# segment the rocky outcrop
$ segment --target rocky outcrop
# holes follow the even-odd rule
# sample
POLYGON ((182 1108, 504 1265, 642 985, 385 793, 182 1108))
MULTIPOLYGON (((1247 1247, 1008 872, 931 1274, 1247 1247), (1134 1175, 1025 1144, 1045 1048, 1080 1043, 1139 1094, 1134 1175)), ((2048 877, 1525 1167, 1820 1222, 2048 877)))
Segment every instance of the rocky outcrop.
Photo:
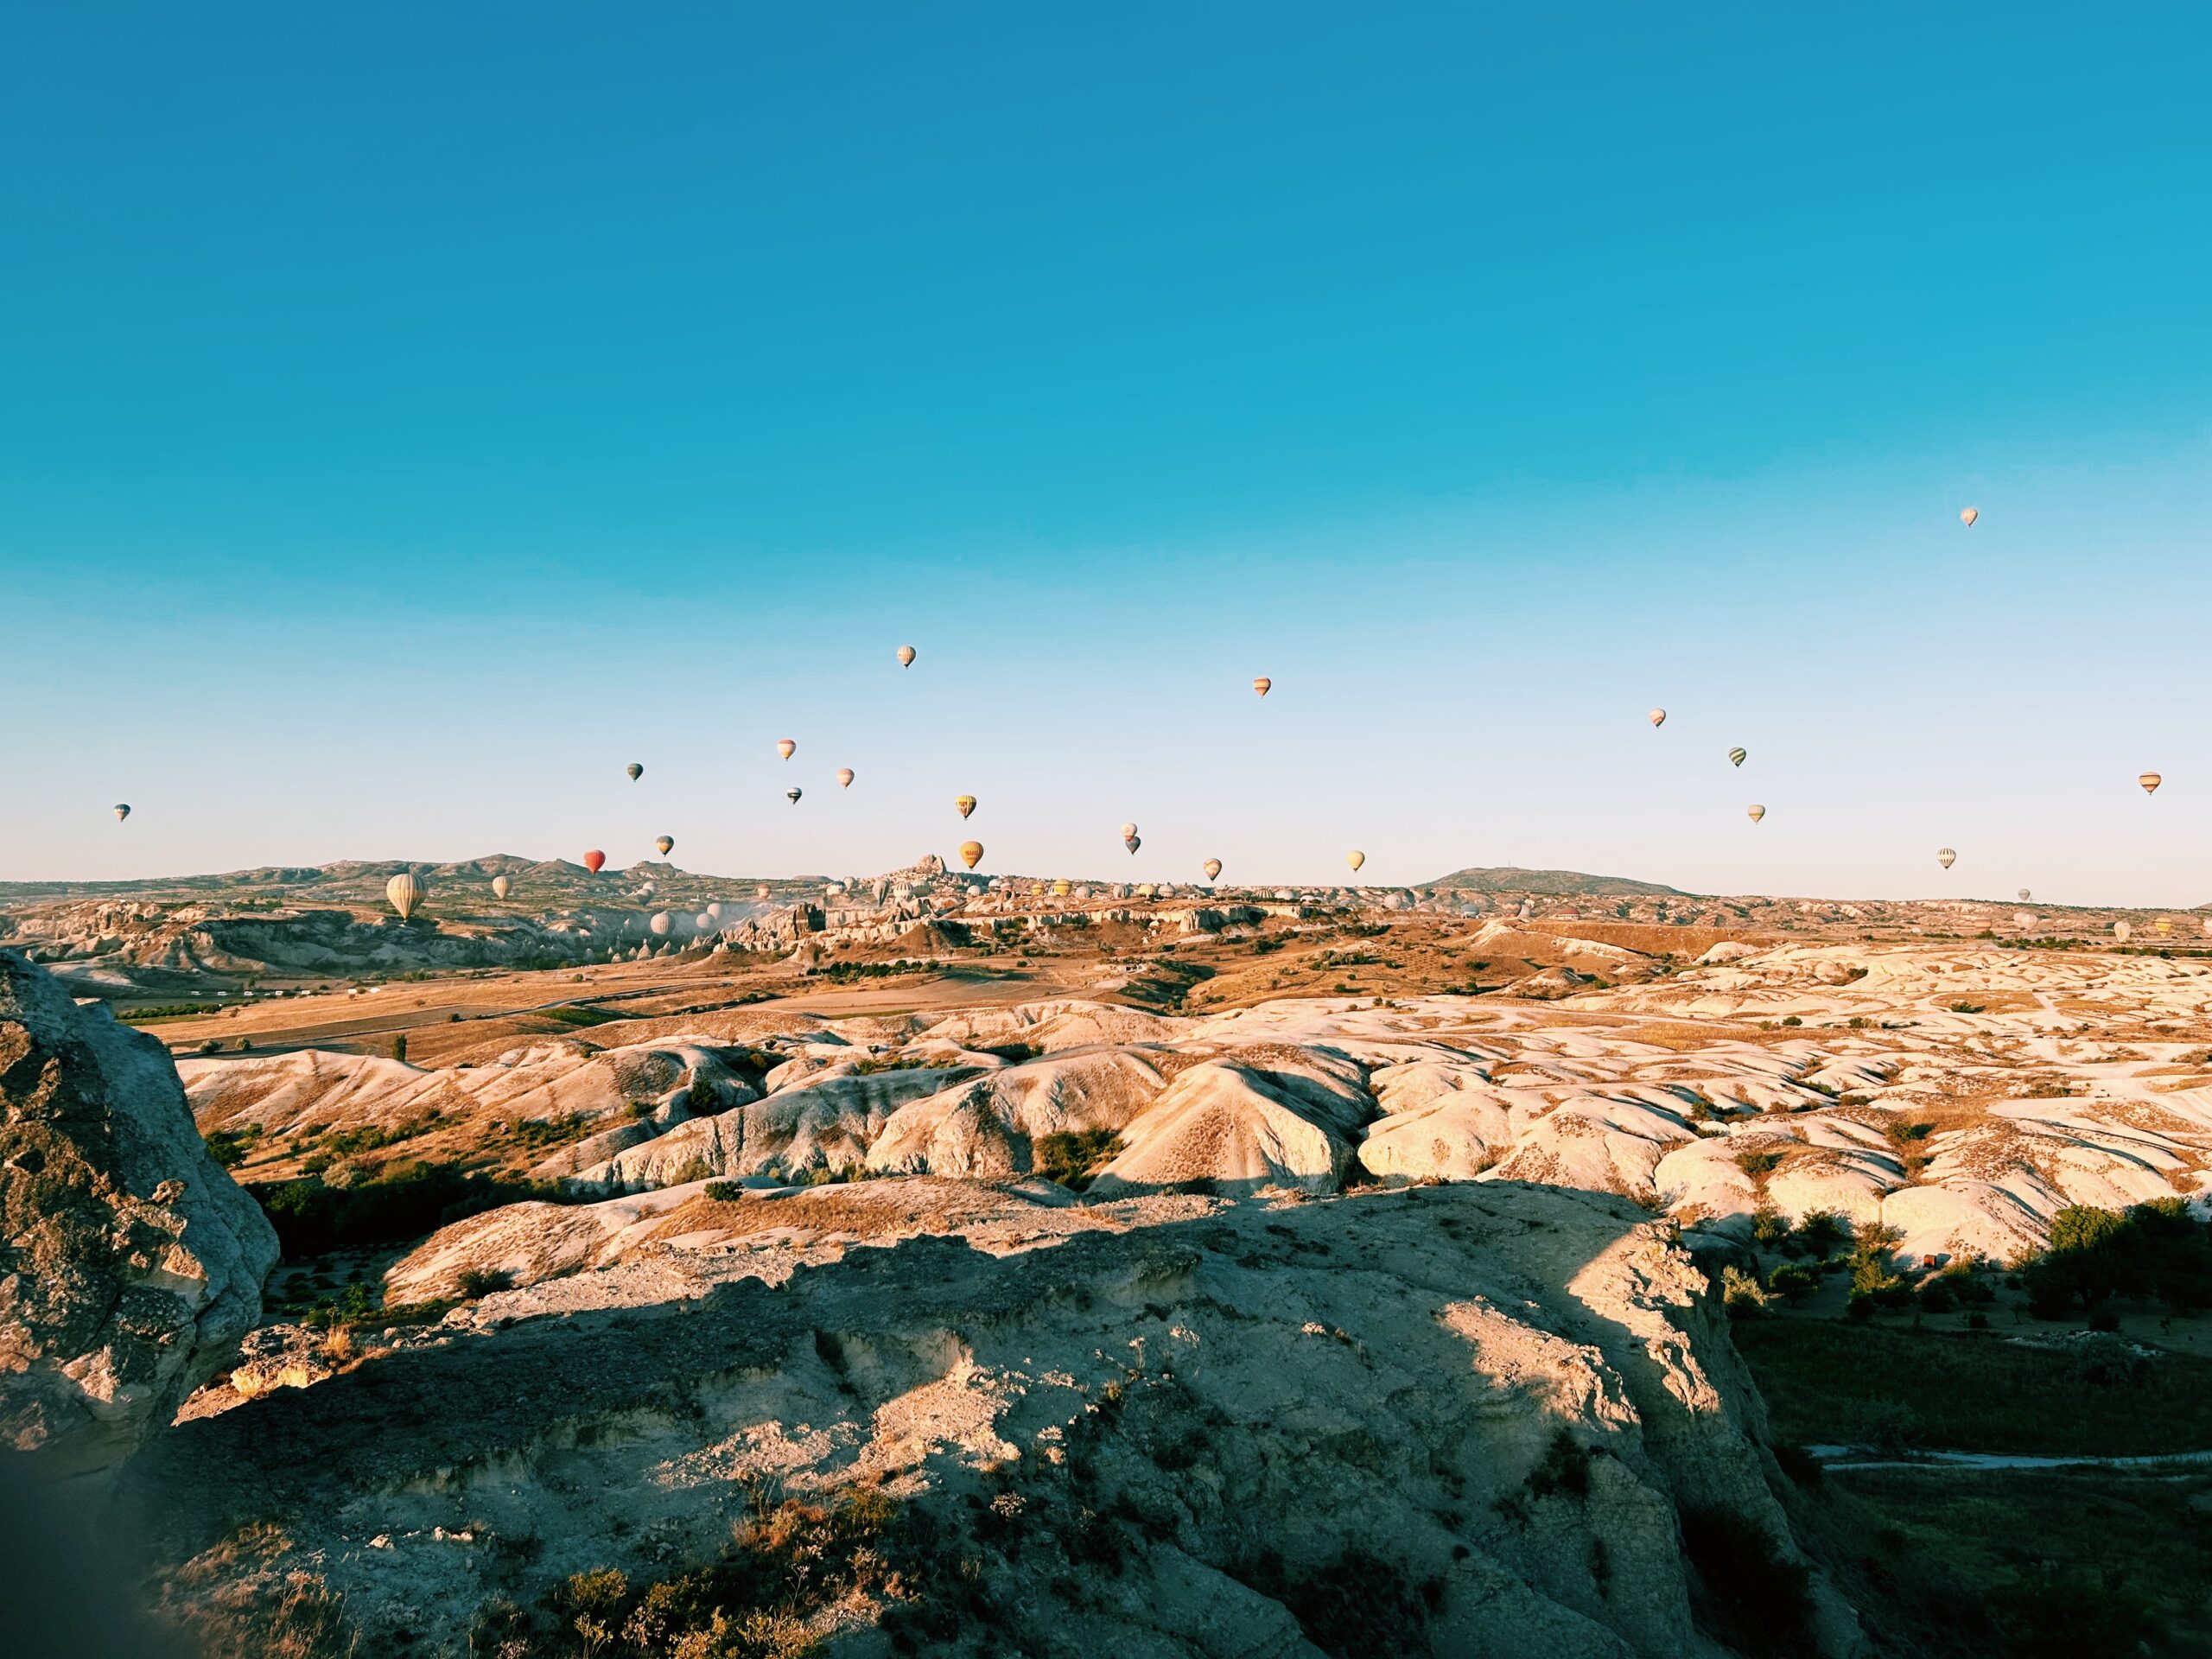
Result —
POLYGON ((59 982, 17 955, 0 950, 0 1224, 4 1224, 4 1255, 0 1255, 0 1434, 16 1449, 38 1452, 61 1474, 97 1471, 126 1458, 149 1430, 168 1423, 182 1397, 229 1358, 260 1313, 260 1281, 278 1257, 276 1236, 258 1208, 206 1154, 167 1052, 154 1039, 116 1024, 103 1008, 79 1008, 59 982))
POLYGON ((678 1211, 639 1252, 664 1252, 710 1221, 894 1202, 901 1187, 965 1194, 956 1236, 911 1236, 776 1268, 776 1234, 687 1259, 721 1281, 648 1306, 626 1294, 652 1282, 613 1266, 499 1295, 422 1345, 404 1345, 306 1389, 275 1388, 175 1431, 131 1475, 188 1616, 238 1592, 238 1527, 276 1514, 289 1552, 359 1627, 361 1650, 463 1651, 478 1611, 501 1600, 529 1609, 573 1573, 619 1567, 632 1586, 677 1577, 785 1494, 822 1508, 855 1500, 902 1515, 887 1567, 808 1618, 842 1653, 886 1652, 879 1619, 937 1653, 983 1650, 952 1636, 991 1626, 995 1651, 1192 1659, 1351 1651, 1602 1659, 1722 1653, 1698 1626, 1679 1513, 1723 1508, 1795 1556, 1758 1442, 1763 1419, 1698 1269, 1662 1224, 1622 1200, 1504 1184, 1462 1185, 1270 1205, 1174 1195, 1055 1210, 976 1184, 893 1181, 678 1211))

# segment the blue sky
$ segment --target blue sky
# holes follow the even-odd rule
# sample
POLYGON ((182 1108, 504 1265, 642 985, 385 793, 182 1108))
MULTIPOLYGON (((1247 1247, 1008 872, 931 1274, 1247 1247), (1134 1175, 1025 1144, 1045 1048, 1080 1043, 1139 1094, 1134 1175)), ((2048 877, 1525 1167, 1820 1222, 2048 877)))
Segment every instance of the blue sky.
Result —
POLYGON ((2204 8, 1185 8, 586 6, 225 7, 16 8, 0 46, 0 878, 117 876, 357 857, 642 854, 665 830, 690 868, 870 872, 976 835, 990 868, 1188 878, 1211 855, 1237 880, 1332 880, 1352 845, 1382 881, 1501 861, 1629 873, 1708 891, 2010 895, 2179 906, 2212 899, 2206 537, 2212 505, 2212 118, 2204 8))

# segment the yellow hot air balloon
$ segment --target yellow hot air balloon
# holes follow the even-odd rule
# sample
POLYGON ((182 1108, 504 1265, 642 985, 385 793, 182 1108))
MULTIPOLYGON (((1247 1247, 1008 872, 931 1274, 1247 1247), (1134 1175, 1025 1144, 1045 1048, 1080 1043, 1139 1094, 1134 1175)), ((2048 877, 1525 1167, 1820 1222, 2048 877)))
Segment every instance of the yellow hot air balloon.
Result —
POLYGON ((1739 768, 1748 757, 1747 750, 1740 747, 1731 748, 1728 752, 1728 758, 1732 766, 1739 768))
POLYGON ((1206 877, 1210 882, 1217 878, 1223 868, 1222 862, 1217 859, 1209 857, 1201 867, 1206 877))
POLYGON ((1355 849, 1346 853, 1345 861, 1351 868, 1356 873, 1363 866, 1365 856, 1363 851, 1355 849))
POLYGON ((492 889, 496 899, 504 899, 508 896, 512 889, 511 879, 504 874, 495 876, 492 883, 492 889))
POLYGON ((983 855, 984 849, 980 842, 969 840, 960 846, 958 852, 966 868, 972 870, 976 867, 983 855))
POLYGON ((2155 930, 2161 936, 2168 935, 2171 932, 2172 924, 2171 918, 2161 917, 2154 923, 2155 930))
POLYGON ((1945 869, 1951 868, 1957 857, 1955 849, 1945 848, 1939 850, 1936 855, 1939 864, 1945 869))
POLYGON ((632 782, 640 779, 644 768, 640 763, 632 762, 626 768, 626 774, 632 782))
POLYGON ((902 667, 911 667, 917 656, 916 648, 910 645, 902 645, 898 650, 896 655, 902 667))
POLYGON ((2162 775, 2155 772, 2145 772, 2139 775, 2139 783, 2147 795, 2154 793, 2163 781, 2162 775))
POLYGON ((658 851, 664 856, 670 853, 675 844, 672 837, 664 835, 657 838, 654 844, 658 851))
POLYGON ((386 899, 403 922, 409 920, 423 897, 424 887, 410 874, 399 874, 388 880, 385 890, 386 899))
POLYGON ((1072 893, 1072 883, 1064 879, 1057 879, 1052 882, 1050 890, 1052 896, 1067 897, 1072 893))
POLYGON ((1268 695, 1272 684, 1271 679, 1267 677, 1257 677, 1252 682, 1253 689, 1259 696, 1264 697, 1268 695))
POLYGON ((839 769, 835 777, 842 788, 849 788, 854 780, 855 773, 850 767, 839 769))
POLYGON ((795 752, 797 745, 794 740, 787 738, 779 741, 777 747, 779 755, 787 761, 795 752))
POLYGON ((1978 508, 1968 506, 1961 512, 1959 517, 1963 525, 1971 528, 1979 518, 1978 508))
POLYGON ((957 798, 956 806, 960 817, 964 819, 969 817, 975 810, 977 803, 975 796, 963 794, 957 798))
POLYGON ((1667 711, 1662 708, 1654 708, 1649 710, 1647 717, 1650 725, 1656 728, 1662 726, 1667 717, 1667 711))
POLYGON ((126 820, 133 810, 129 804, 118 803, 113 808, 114 815, 118 822, 126 820))
POLYGON ((1754 823, 1760 822, 1766 814, 1766 808, 1762 804, 1754 804, 1747 808, 1747 815, 1754 823))

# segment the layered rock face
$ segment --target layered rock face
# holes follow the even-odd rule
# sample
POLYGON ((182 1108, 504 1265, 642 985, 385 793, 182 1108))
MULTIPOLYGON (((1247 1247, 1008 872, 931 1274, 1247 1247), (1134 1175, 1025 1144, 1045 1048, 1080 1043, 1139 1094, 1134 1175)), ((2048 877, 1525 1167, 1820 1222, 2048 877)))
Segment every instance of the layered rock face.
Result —
MULTIPOLYGON (((1264 1204, 1166 1194, 1080 1207, 969 1181, 893 1180, 633 1214, 620 1262, 505 1294, 311 1388, 276 1388, 163 1436, 127 1477, 157 1519, 181 1616, 215 1617, 241 1526, 281 1516, 288 1560, 344 1605, 365 1651, 461 1652, 487 1605, 533 1605, 571 1574, 620 1569, 635 1584, 680 1576, 779 1493, 830 1507, 857 1493, 915 1515, 919 1546, 889 1579, 812 1614, 806 1634, 853 1656, 888 1651, 877 1625, 950 1621, 925 1651, 1308 1659, 1317 1652, 1718 1656, 1695 1621, 1679 1513, 1722 1507, 1793 1554, 1758 1444, 1762 1417, 1699 1274, 1666 1224, 1623 1200, 1497 1182, 1264 1204), (1324 1630, 1344 1594, 1370 1629, 1353 1646, 1324 1630)), ((1847 1647, 1847 1618, 1816 1645, 1847 1647)))
POLYGON ((104 1008, 79 1008, 61 984, 17 954, 0 950, 0 1437, 16 1450, 39 1452, 57 1475, 97 1471, 124 1459, 149 1431, 168 1423, 181 1399, 227 1359, 259 1314, 261 1281, 279 1255, 276 1235, 257 1206, 207 1154, 166 1051, 152 1038, 116 1024, 104 1008))

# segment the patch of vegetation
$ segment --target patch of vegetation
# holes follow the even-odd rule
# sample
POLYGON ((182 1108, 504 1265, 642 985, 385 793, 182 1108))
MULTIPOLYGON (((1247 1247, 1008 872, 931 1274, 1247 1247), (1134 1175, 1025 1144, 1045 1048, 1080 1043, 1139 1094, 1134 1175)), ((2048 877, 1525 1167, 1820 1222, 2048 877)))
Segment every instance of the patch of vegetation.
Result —
POLYGON ((948 1059, 914 1058, 900 1058, 886 1059, 865 1058, 855 1063, 853 1069, 855 1074, 862 1076, 921 1069, 940 1070, 951 1068, 955 1063, 948 1059))
POLYGON ((830 963, 813 971, 810 976, 836 984, 845 984, 870 980, 903 976, 931 971, 928 964, 902 958, 890 963, 841 962, 830 963))
POLYGON ((1720 1507, 1688 1506, 1680 1514, 1684 1552, 1697 1571, 1703 1593, 1694 1604, 1694 1613, 1728 1646, 1745 1655, 1798 1656, 1812 1649, 1812 1607, 1808 1567, 1786 1556, 1773 1535, 1752 1519, 1720 1507))
POLYGON ((516 1145, 528 1150, 546 1150, 570 1144, 594 1134, 594 1121, 580 1112, 548 1119, 521 1119, 513 1123, 508 1133, 516 1145))
POLYGON ((1780 1166, 1783 1154, 1778 1151, 1748 1150, 1737 1154, 1734 1161, 1743 1172, 1754 1177, 1770 1173, 1780 1166))
POLYGON ((2124 1212, 2083 1205, 2068 1206, 2053 1216, 2048 1247, 2039 1255, 2018 1265, 2020 1277, 2037 1318, 2063 1318, 2076 1308, 2094 1309, 2111 1300, 2161 1302, 2178 1311, 2195 1312, 2212 1306, 2212 1224, 2192 1216, 2185 1201, 2177 1198, 2139 1205, 2124 1212))
POLYGON ((626 1019, 630 1016, 598 1007, 583 1004, 567 1004, 534 1011, 537 1016, 560 1025, 574 1028, 588 1028, 626 1019))
POLYGON ((431 1110, 392 1125, 372 1125, 332 1133, 321 1144, 320 1150, 336 1159, 351 1157, 419 1137, 437 1128, 442 1121, 439 1113, 431 1110))
POLYGON ((241 1129, 214 1131, 203 1137, 208 1154, 219 1166, 227 1170, 236 1168, 251 1156, 265 1133, 260 1123, 250 1123, 241 1129))
POLYGON ((1279 1553, 1267 1549, 1228 1567, 1229 1575, 1287 1608, 1310 1643, 1337 1659, 1394 1659, 1397 1656, 1426 1657, 1432 1651, 1427 1628, 1431 1613, 1442 1606, 1444 1586, 1440 1579, 1415 1583, 1395 1560, 1386 1560, 1354 1548, 1327 1562, 1310 1565, 1287 1563, 1279 1553))
POLYGON ((286 1259, 318 1255, 334 1249, 378 1248, 412 1242, 449 1223, 506 1204, 529 1199, 565 1203, 570 1199, 557 1185, 465 1171, 459 1164, 409 1161, 388 1166, 372 1178, 340 1189, 311 1179, 246 1186, 274 1225, 286 1259))
POLYGON ((1745 1322, 1733 1327, 1733 1338, 1767 1403, 1775 1439, 1804 1444, 1866 1439, 1866 1427, 1887 1427, 1905 1445, 1991 1453, 2127 1456, 2212 1449, 2212 1360, 2170 1352, 2137 1368, 2116 1367, 2076 1348, 2042 1348, 2006 1342, 1991 1333, 1789 1318, 1745 1322))
POLYGON ((124 1011, 114 1011, 114 1017, 121 1023, 137 1025, 200 1016, 244 1005, 237 1002, 210 1001, 155 1005, 124 1011))
POLYGON ((1033 1173, 1077 1192, 1085 1191, 1096 1173, 1121 1152, 1122 1144, 1118 1135, 1109 1129, 1054 1132, 1037 1138, 1032 1142, 1033 1173))

